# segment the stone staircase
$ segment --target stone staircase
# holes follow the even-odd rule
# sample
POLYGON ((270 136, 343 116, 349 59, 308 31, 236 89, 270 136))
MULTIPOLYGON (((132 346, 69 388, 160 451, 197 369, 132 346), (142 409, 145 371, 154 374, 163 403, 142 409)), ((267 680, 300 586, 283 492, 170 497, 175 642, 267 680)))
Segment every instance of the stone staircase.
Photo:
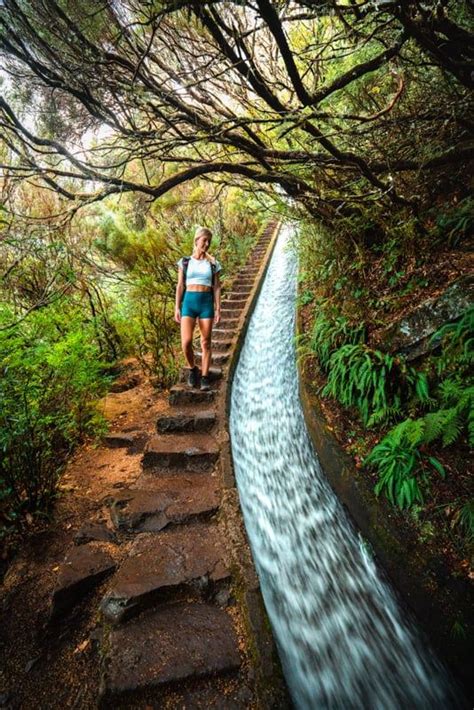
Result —
MULTIPOLYGON (((275 664, 273 644, 265 620, 260 595, 243 528, 232 469, 226 415, 228 364, 231 354, 235 354, 239 333, 248 313, 279 228, 274 221, 268 225, 222 303, 222 321, 213 333, 212 346, 211 390, 202 392, 185 384, 186 371, 182 371, 179 382, 169 391, 169 408, 157 419, 156 434, 144 445, 141 474, 131 487, 118 489, 108 501, 110 520, 119 544, 116 549, 108 542, 94 542, 72 549, 61 572, 52 605, 52 617, 61 615, 95 585, 109 576, 109 582, 99 607, 104 630, 101 645, 103 664, 100 706, 118 708, 218 708, 287 707, 287 699, 274 687, 270 706, 262 700, 261 675, 268 677, 275 664)), ((139 432, 127 433, 110 434, 108 445, 129 447, 141 441, 139 432)))

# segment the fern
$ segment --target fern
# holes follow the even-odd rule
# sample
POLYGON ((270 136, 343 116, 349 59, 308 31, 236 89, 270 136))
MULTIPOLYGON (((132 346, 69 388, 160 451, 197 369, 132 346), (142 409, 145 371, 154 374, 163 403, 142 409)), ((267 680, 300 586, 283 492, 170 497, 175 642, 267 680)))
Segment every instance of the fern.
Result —
POLYGON ((350 325, 347 319, 342 316, 339 316, 329 319, 323 311, 316 318, 313 327, 310 341, 312 350, 315 352, 323 369, 327 369, 330 358, 334 351, 345 344, 352 344, 364 341, 364 326, 354 326, 350 325))
POLYGON ((403 405, 411 398, 415 397, 422 402, 429 402, 428 382, 425 374, 408 367, 402 358, 371 349, 361 344, 348 344, 341 347, 330 357, 328 381, 323 391, 323 396, 331 396, 347 407, 357 406, 363 423, 368 427, 389 421, 401 413, 403 405))
POLYGON ((469 544, 474 544, 474 500, 469 500, 460 508, 454 513, 452 524, 459 526, 462 530, 469 544))
POLYGON ((417 503, 424 504, 423 490, 429 487, 428 464, 436 470, 440 476, 445 477, 445 470, 441 463, 434 457, 425 457, 417 447, 424 437, 424 424, 421 419, 417 420, 407 419, 392 429, 379 444, 374 447, 365 461, 365 465, 375 467, 378 471, 378 480, 374 489, 378 497, 383 490, 390 502, 402 509, 409 508, 417 503))
POLYGON ((450 323, 445 325, 432 336, 431 342, 437 343, 442 342, 442 351, 437 360, 437 368, 438 374, 451 369, 466 369, 474 363, 474 307, 470 307, 465 313, 461 319, 454 323, 450 323))

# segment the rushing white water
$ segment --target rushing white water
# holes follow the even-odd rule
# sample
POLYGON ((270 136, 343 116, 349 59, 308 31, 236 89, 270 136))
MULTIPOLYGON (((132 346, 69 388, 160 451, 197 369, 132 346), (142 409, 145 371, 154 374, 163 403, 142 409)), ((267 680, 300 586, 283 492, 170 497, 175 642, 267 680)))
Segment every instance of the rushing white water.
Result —
POLYGON ((295 706, 301 709, 382 710, 423 708, 444 709, 464 706, 444 669, 429 648, 428 643, 400 607, 391 588, 377 567, 326 480, 309 439, 299 399, 294 339, 297 264, 294 250, 286 248, 293 232, 288 225, 280 234, 247 334, 233 382, 230 421, 233 458, 244 518, 261 583, 262 592, 279 650, 287 683, 295 706))

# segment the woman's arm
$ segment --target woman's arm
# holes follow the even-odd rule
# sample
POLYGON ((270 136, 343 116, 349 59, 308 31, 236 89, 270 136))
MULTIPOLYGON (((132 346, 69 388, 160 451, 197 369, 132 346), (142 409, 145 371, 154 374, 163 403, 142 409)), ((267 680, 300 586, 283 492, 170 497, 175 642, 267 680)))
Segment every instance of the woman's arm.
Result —
POLYGON ((175 303, 175 313, 174 318, 176 322, 181 323, 181 303, 184 291, 184 275, 182 267, 179 267, 178 276, 178 280, 176 288, 175 303))

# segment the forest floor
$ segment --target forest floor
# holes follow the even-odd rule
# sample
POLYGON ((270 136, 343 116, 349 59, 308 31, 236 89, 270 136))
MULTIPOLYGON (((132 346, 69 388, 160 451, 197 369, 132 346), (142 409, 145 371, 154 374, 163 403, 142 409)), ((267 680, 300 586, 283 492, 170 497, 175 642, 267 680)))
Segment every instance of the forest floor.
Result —
MULTIPOLYGON (((0 674, 0 708, 83 708, 96 706, 100 679, 96 650, 99 640, 98 604, 107 581, 94 590, 64 621, 60 619, 54 624, 48 624, 51 598, 60 565, 66 552, 73 544, 75 535, 85 523, 92 521, 104 526, 107 519, 105 502, 115 489, 128 485, 140 475, 141 452, 128 452, 122 448, 110 448, 99 441, 87 441, 72 454, 61 480, 60 493, 50 519, 39 522, 35 517, 24 535, 11 538, 4 563, 7 567, 1 595, 0 674)), ((123 392, 110 392, 101 403, 110 431, 136 430, 154 434, 157 416, 167 407, 167 393, 156 391, 133 362, 129 361, 122 386, 137 385, 123 392)))

